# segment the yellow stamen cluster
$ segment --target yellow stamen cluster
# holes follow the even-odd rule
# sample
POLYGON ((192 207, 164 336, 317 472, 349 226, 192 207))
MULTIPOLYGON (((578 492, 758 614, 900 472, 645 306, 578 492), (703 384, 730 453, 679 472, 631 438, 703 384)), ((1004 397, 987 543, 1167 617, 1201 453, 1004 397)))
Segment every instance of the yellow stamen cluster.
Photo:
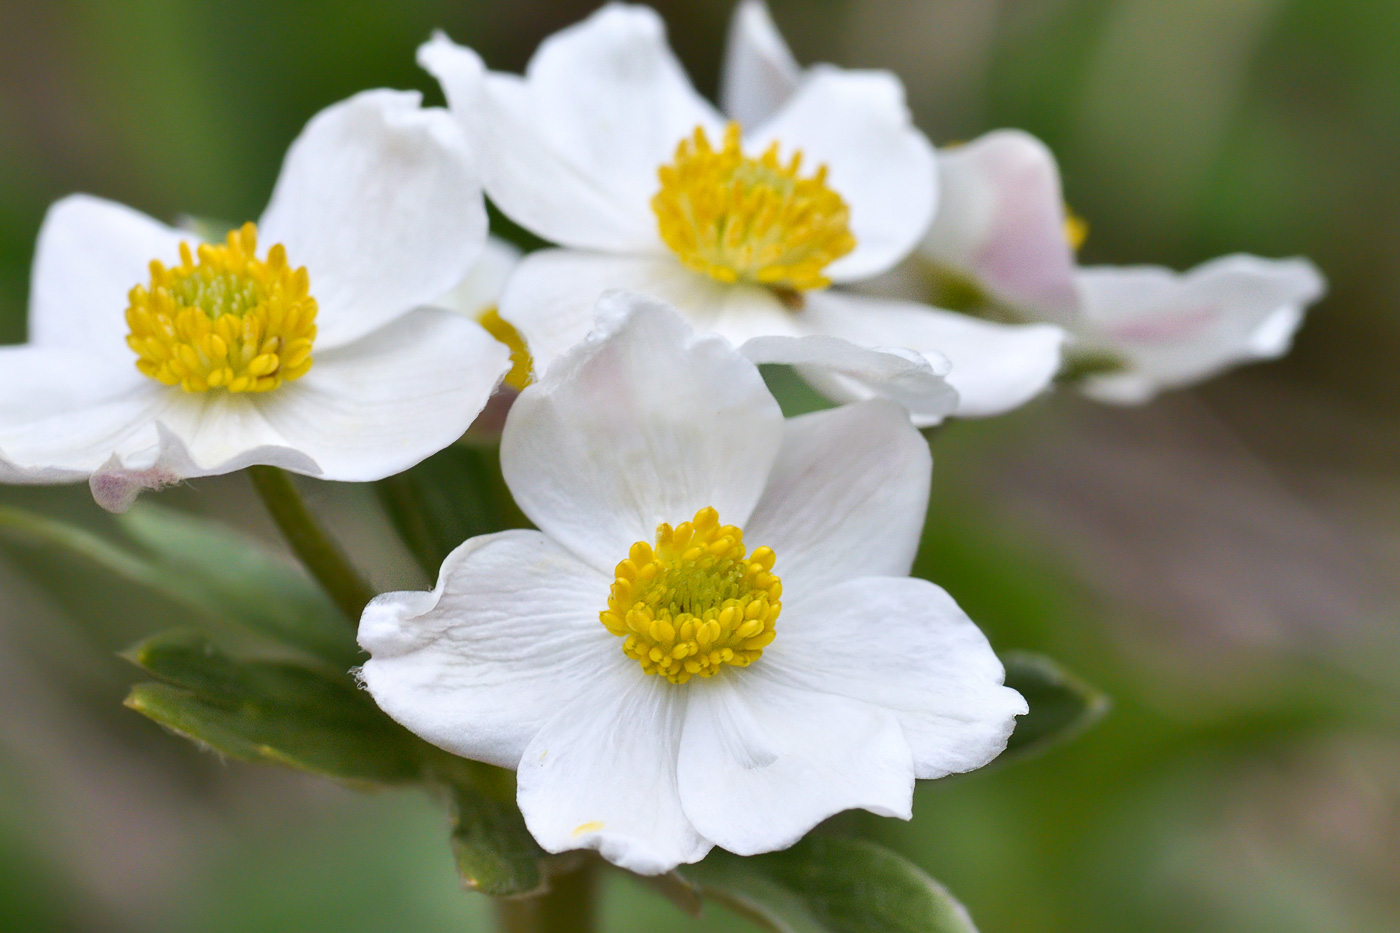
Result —
POLYGON ((1066 240, 1074 252, 1080 250, 1089 233, 1089 224, 1084 218, 1074 213, 1066 204, 1065 209, 1064 232, 1066 240))
POLYGON ((180 243, 180 265, 169 269, 157 259, 150 262, 151 283, 131 289, 126 317, 130 330, 126 343, 138 354, 137 369, 154 380, 193 392, 222 388, 232 392, 265 392, 304 375, 311 367, 317 305, 309 293, 309 278, 305 267, 290 268, 283 245, 273 245, 264 261, 256 259, 257 235, 255 224, 249 223, 228 234, 225 245, 201 244, 192 252, 188 243, 180 243))
POLYGON ((693 676, 712 677, 724 665, 749 666, 775 638, 774 624, 781 610, 781 581, 772 571, 776 557, 771 549, 762 546, 746 557, 741 528, 720 524, 715 508, 701 509, 690 522, 658 526, 655 548, 642 540, 632 545, 628 558, 618 564, 608 600, 608 609, 600 613, 601 622, 612 634, 624 638, 623 653, 639 662, 646 673, 664 676, 673 683, 684 683, 693 676))
POLYGON ((661 190, 651 199, 662 239, 686 266, 725 283, 745 282, 791 292, 825 287, 831 283, 822 273, 828 264, 852 251, 856 242, 849 228, 850 211, 844 200, 826 184, 827 168, 822 164, 811 177, 799 177, 802 153, 798 150, 786 165, 780 163, 776 141, 759 158, 745 157, 740 148, 740 129, 737 123, 728 124, 721 149, 714 149, 701 126, 678 144, 673 163, 659 168, 661 190))
POLYGON ((531 383, 532 360, 523 338, 515 327, 500 316, 496 306, 490 306, 479 315, 478 322, 492 336, 510 350, 511 368, 504 377, 503 383, 520 392, 531 383))

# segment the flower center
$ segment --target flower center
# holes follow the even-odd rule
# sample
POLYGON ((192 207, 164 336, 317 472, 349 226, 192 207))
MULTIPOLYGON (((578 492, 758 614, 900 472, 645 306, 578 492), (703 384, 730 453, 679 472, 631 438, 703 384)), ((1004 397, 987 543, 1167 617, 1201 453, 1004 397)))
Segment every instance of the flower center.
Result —
POLYGON ((523 338, 514 326, 500 316, 497 307, 493 305, 485 309, 478 317, 478 323, 495 339, 506 346, 510 351, 511 368, 504 377, 504 383, 517 391, 522 391, 531 383, 532 360, 523 338))
POLYGON ((673 683, 684 683, 693 676, 711 677, 724 665, 749 666, 775 638, 774 624, 780 612, 781 580, 771 572, 776 558, 771 548, 760 547, 747 557, 741 528, 720 524, 716 510, 710 506, 676 527, 663 523, 657 529, 655 548, 641 540, 631 546, 628 558, 618 563, 606 610, 599 617, 609 632, 624 639, 623 652, 640 663, 645 673, 664 676, 673 683))
POLYGON ((283 245, 273 245, 265 261, 256 259, 257 231, 253 222, 228 233, 226 245, 200 244, 193 253, 188 243, 180 243, 180 265, 170 269, 158 260, 150 262, 150 284, 131 289, 126 317, 129 326, 128 345, 138 356, 137 368, 151 379, 195 393, 221 387, 232 392, 259 392, 274 389, 305 374, 311 368, 317 303, 309 294, 309 278, 305 267, 290 268, 283 245))
POLYGON ((1065 238, 1073 251, 1078 252, 1087 238, 1089 231, 1089 224, 1085 219, 1071 210, 1066 203, 1065 208, 1064 232, 1065 238))
POLYGON ((686 266, 725 283, 746 282, 788 291, 822 288, 831 283, 822 273, 827 265, 854 249, 856 241, 849 228, 849 209, 844 200, 826 184, 827 168, 822 164, 811 177, 798 176, 803 153, 796 151, 786 166, 779 161, 776 141, 758 159, 745 156, 740 149, 740 127, 731 121, 726 130, 722 148, 713 149, 702 127, 678 144, 673 162, 658 169, 661 187, 652 200, 662 239, 686 266))

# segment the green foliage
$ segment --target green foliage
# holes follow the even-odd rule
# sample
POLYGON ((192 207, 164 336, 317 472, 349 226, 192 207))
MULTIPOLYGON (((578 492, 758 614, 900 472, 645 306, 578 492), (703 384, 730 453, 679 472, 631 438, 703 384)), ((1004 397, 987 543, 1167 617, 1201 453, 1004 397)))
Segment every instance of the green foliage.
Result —
POLYGON ((539 892, 544 884, 541 860, 544 854, 526 828, 523 817, 510 798, 502 800, 466 787, 459 783, 452 787, 451 805, 454 814, 451 846, 459 876, 466 887, 487 894, 501 896, 518 896, 539 892))
POLYGON ((1019 691, 1029 704, 1029 713, 1019 718, 1006 750, 998 761, 1035 754, 1056 743, 1072 738, 1091 726, 1108 711, 1110 704, 1106 696, 1069 673, 1050 659, 1036 654, 1016 652, 1005 655, 1006 685, 1019 691))
POLYGON ((814 834, 783 851, 743 859, 717 849, 701 863, 681 869, 677 875, 715 899, 777 933, 976 933, 966 910, 941 886, 907 859, 869 841, 814 834))
POLYGON ((416 739, 381 713, 367 693, 358 690, 348 676, 334 676, 290 662, 236 661, 219 652, 203 635, 191 632, 173 632, 156 636, 131 649, 124 656, 160 681, 135 686, 125 705, 180 734, 222 754, 245 761, 270 761, 349 783, 403 783, 419 777, 421 769, 416 739))
POLYGON ((462 542, 475 536, 529 525, 515 506, 501 475, 497 448, 457 444, 438 453, 409 470, 374 484, 381 502, 399 534, 429 578, 435 578, 445 557, 462 542))

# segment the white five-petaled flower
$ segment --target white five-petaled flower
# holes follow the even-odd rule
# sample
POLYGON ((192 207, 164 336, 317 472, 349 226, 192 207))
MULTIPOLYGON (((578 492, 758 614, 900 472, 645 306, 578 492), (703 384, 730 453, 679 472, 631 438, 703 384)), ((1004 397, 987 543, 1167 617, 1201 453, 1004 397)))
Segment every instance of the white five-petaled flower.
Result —
MULTIPOLYGON (((860 282, 892 267, 913 248, 929 224, 937 199, 933 149, 911 122, 900 83, 889 73, 816 67, 796 79, 791 93, 762 112, 751 103, 762 92, 761 74, 747 88, 729 89, 731 123, 696 92, 666 43, 664 24, 649 8, 612 4, 542 42, 523 77, 487 71, 476 54, 439 36, 420 49, 420 62, 439 79, 479 150, 486 193, 518 224, 561 246, 525 257, 502 296, 501 315, 520 329, 540 370, 588 333, 598 294, 615 287, 650 294, 677 306, 698 328, 725 336, 755 361, 792 364, 820 390, 840 401, 882 395, 905 403, 918 424, 933 424, 952 413, 983 416, 1016 407, 1043 389, 1058 369, 1063 333, 1054 325, 994 325, 907 301, 888 301, 829 286, 860 282)), ((744 42, 731 47, 732 71, 746 81, 744 42)))
POLYGON ((1025 701, 1003 683, 1003 668, 980 631, 939 586, 908 576, 923 525, 931 464, 926 444, 897 404, 875 399, 785 421, 753 363, 716 335, 697 336, 677 313, 647 297, 613 292, 599 301, 598 328, 520 395, 506 423, 501 452, 505 480, 539 531, 509 531, 468 540, 445 560, 435 591, 381 594, 365 610, 358 638, 370 655, 362 679, 385 712, 421 736, 454 753, 518 770, 518 801, 531 832, 549 852, 591 847, 626 869, 653 874, 700 859, 714 844, 746 855, 787 847, 829 815, 852 807, 908 819, 914 781, 977 768, 1001 752, 1025 701))
POLYGON ((442 110, 422 109, 417 93, 365 91, 316 115, 291 147, 262 220, 231 232, 225 243, 206 243, 120 205, 87 196, 72 196, 53 205, 40 230, 33 273, 28 345, 0 348, 0 482, 55 483, 89 479, 96 501, 112 510, 124 509, 141 489, 264 463, 332 480, 367 481, 393 474, 448 445, 466 429, 508 367, 508 352, 479 326, 447 311, 420 308, 458 282, 480 254, 486 235, 485 209, 473 159, 457 123, 442 110))
POLYGON ((1073 334, 1070 354, 1104 370, 1086 374, 1083 391, 1100 400, 1121 403, 1143 402, 1162 390, 1198 382, 1235 364, 1285 354, 1307 306, 1321 296, 1326 284, 1317 269, 1305 259, 1271 260, 1240 254, 1215 259, 1182 274, 1154 266, 1076 266, 1074 240, 1078 221, 1067 215, 1055 158, 1041 142, 1023 132, 1003 130, 939 152, 940 211, 914 258, 894 275, 916 294, 932 285, 937 292, 963 294, 971 303, 990 302, 1000 314, 1017 319, 1055 322, 1073 334))

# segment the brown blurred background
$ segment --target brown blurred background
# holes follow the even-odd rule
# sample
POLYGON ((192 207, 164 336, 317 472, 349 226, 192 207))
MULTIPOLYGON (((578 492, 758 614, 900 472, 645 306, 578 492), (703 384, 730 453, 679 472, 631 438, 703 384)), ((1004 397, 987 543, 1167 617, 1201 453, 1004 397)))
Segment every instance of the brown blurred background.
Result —
MULTIPOLYGON (((1291 355, 1137 409, 1106 409, 1062 393, 998 421, 954 425, 937 437, 934 499, 919 571, 950 589, 1001 648, 1044 650, 1114 697, 1113 714, 1086 736, 1041 758, 921 788, 913 822, 877 830, 952 888, 988 933, 1159 931, 1392 931, 1400 927, 1400 378, 1400 4, 1365 0, 772 0, 775 17, 801 59, 896 70, 922 125, 939 144, 1014 125, 1040 135, 1060 156, 1069 203, 1090 222, 1085 262, 1192 264, 1229 251, 1311 256, 1330 277, 1330 295, 1311 314, 1291 355)), ((456 891, 438 809, 413 794, 362 797, 306 778, 207 757, 119 705, 135 674, 113 653, 141 635, 181 621, 179 611, 48 551, 5 543, 0 561, 0 927, 116 931, 486 929, 485 899, 456 891)), ((23 341, 28 262, 46 204, 71 191, 91 191, 167 219, 183 213, 241 221, 261 211, 286 144, 317 109, 367 86, 416 87, 441 100, 412 53, 436 26, 480 50, 494 67, 518 71, 542 36, 587 14, 593 4, 542 0, 512 2, 0 0, 0 342, 23 341)), ((314 503, 342 529, 381 585, 418 585, 364 489, 306 484, 314 503)), ((662 2, 674 45, 703 92, 714 91, 728 4, 662 2)), ((722 912, 691 922, 622 878, 607 888, 607 930, 748 929, 722 912)), ((271 536, 240 476, 163 492, 159 500, 271 536)), ((3 489, 0 501, 109 529, 84 489, 3 489)))

